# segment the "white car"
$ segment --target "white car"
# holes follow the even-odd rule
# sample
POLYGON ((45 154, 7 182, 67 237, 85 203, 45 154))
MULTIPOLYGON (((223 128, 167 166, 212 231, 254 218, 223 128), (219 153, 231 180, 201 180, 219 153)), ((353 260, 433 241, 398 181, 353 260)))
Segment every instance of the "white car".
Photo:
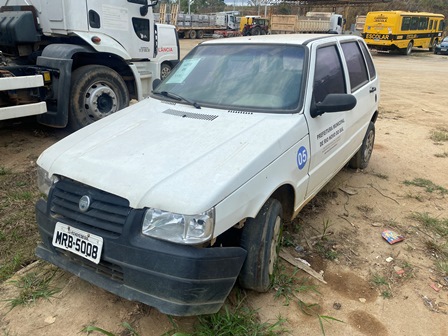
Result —
POLYGON ((37 220, 42 240, 36 251, 38 256, 96 285, 125 298, 142 302, 171 315, 193 315, 217 312, 237 280, 242 287, 262 292, 268 290, 276 261, 282 222, 293 219, 305 204, 347 163, 354 168, 366 168, 373 150, 379 95, 379 82, 372 59, 362 39, 355 35, 272 35, 213 40, 201 43, 154 89, 151 97, 74 133, 44 151, 37 161, 39 187, 48 197, 37 202, 37 220))

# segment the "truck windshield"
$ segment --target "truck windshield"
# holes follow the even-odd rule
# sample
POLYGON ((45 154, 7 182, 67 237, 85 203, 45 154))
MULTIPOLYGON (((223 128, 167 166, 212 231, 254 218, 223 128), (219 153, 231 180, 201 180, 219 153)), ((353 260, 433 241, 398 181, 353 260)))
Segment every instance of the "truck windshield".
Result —
POLYGON ((263 44, 252 45, 242 44, 223 44, 221 45, 200 45, 194 49, 154 91, 155 94, 168 93, 175 94, 187 101, 194 102, 202 106, 206 106, 229 109, 239 109, 263 112, 290 113, 298 108, 301 101, 302 74, 305 52, 302 46, 263 44))

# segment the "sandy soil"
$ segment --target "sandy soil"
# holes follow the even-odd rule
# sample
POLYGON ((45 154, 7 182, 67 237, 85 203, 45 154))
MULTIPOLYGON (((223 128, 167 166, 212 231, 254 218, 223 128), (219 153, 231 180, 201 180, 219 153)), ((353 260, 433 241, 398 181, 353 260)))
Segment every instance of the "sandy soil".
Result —
MULTIPOLYGON (((297 292, 297 299, 291 299, 288 305, 283 298, 275 298, 275 289, 265 294, 249 293, 245 302, 258 310, 262 321, 274 320, 280 315, 288 320, 284 325, 291 335, 321 335, 321 330, 316 316, 306 316, 297 304, 298 300, 321 305, 319 313, 342 321, 324 321, 326 335, 448 335, 448 283, 435 268, 436 254, 425 247, 425 241, 435 240, 440 244, 445 243, 410 217, 413 212, 426 213, 438 218, 448 218, 448 196, 436 192, 430 193, 421 188, 402 183, 417 178, 427 179, 444 188, 448 188, 448 158, 434 155, 448 152, 448 142, 436 143, 429 138, 431 132, 440 127, 448 128, 446 93, 448 85, 448 57, 415 50, 410 57, 375 53, 374 58, 381 81, 381 109, 378 121, 375 148, 369 167, 362 172, 345 169, 338 174, 312 204, 308 206, 290 228, 294 245, 287 249, 296 257, 295 245, 307 248, 312 242, 312 237, 324 232, 323 223, 329 223, 327 241, 338 258, 331 261, 323 259, 316 254, 307 254, 300 256, 309 262, 314 270, 321 271, 327 284, 320 283, 301 271, 296 274, 296 278, 309 278, 319 292, 297 292), (393 245, 388 244, 381 236, 383 229, 391 229, 405 236, 404 241, 393 245), (387 279, 388 284, 382 287, 371 283, 376 275, 387 279), (404 270, 404 274, 397 275, 397 266, 404 270), (299 234, 295 233, 294 228, 300 227, 299 234)), ((7 335, 79 335, 82 327, 92 324, 118 334, 123 331, 122 322, 131 322, 140 335, 160 335, 174 328, 168 317, 147 306, 119 298, 63 272, 55 281, 62 291, 49 300, 41 300, 29 306, 15 308, 10 311, 4 300, 15 296, 17 290, 10 282, 0 286, 0 324, 7 335)), ((35 127, 13 128, 2 131, 0 151, 2 165, 15 170, 28 169, 43 149, 65 134, 58 132, 36 137, 35 127)), ((196 318, 174 318, 182 331, 190 331, 196 318)), ((182 55, 197 41, 181 40, 182 55)), ((22 273, 42 265, 36 262, 22 273)), ((287 270, 291 268, 286 262, 281 262, 287 270)))

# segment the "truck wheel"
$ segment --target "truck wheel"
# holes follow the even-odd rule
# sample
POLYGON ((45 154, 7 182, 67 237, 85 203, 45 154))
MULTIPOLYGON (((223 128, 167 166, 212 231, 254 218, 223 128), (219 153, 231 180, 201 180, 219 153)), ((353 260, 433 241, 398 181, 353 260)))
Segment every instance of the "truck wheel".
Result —
POLYGON ((200 30, 198 31, 197 32, 197 38, 199 39, 203 39, 204 35, 204 31, 200 30))
POLYGON ((251 218, 247 220, 243 229, 241 240, 241 245, 247 252, 247 256, 239 276, 239 282, 242 287, 259 292, 265 292, 269 290, 277 261, 281 238, 281 219, 282 207, 280 201, 270 198, 263 206, 255 218, 251 218))
POLYGON ((261 30, 260 27, 255 27, 251 29, 250 34, 250 35, 254 36, 259 35, 261 34, 261 30))
POLYGON ((172 68, 169 64, 165 63, 164 62, 161 66, 161 69, 160 76, 162 80, 167 77, 170 73, 172 69, 172 68))
POLYGON ((196 39, 197 34, 195 30, 190 30, 189 33, 189 38, 192 39, 196 39))
POLYGON ((99 65, 89 65, 78 68, 72 73, 71 87, 71 94, 69 120, 69 127, 75 131, 109 115, 129 105, 130 100, 128 90, 124 81, 118 73, 107 67, 99 65))
POLYGON ((373 122, 370 122, 367 131, 360 148, 350 161, 349 166, 354 169, 363 169, 367 167, 371 156, 373 151, 375 136, 375 126, 373 122))

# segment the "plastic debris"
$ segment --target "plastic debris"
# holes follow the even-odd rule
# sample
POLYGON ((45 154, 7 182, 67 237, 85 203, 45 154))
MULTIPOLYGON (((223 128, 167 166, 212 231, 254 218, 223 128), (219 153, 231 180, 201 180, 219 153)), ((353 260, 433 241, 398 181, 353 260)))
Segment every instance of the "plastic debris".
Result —
POLYGON ((436 284, 435 283, 431 283, 430 286, 432 288, 437 292, 439 292, 441 288, 436 284))
POLYGON ((401 267, 395 266, 394 265, 394 269, 396 273, 396 274, 400 275, 400 276, 404 274, 405 272, 401 267))
POLYGON ((359 300, 361 303, 365 303, 366 301, 366 299, 364 298, 359 298, 359 300))
POLYGON ((393 261, 394 260, 393 257, 389 257, 385 259, 387 263, 388 262, 389 263, 393 261))
POLYGON ((382 233, 382 237, 390 244, 394 244, 398 242, 402 241, 405 239, 404 236, 400 235, 397 233, 393 231, 389 230, 384 230, 382 233))

